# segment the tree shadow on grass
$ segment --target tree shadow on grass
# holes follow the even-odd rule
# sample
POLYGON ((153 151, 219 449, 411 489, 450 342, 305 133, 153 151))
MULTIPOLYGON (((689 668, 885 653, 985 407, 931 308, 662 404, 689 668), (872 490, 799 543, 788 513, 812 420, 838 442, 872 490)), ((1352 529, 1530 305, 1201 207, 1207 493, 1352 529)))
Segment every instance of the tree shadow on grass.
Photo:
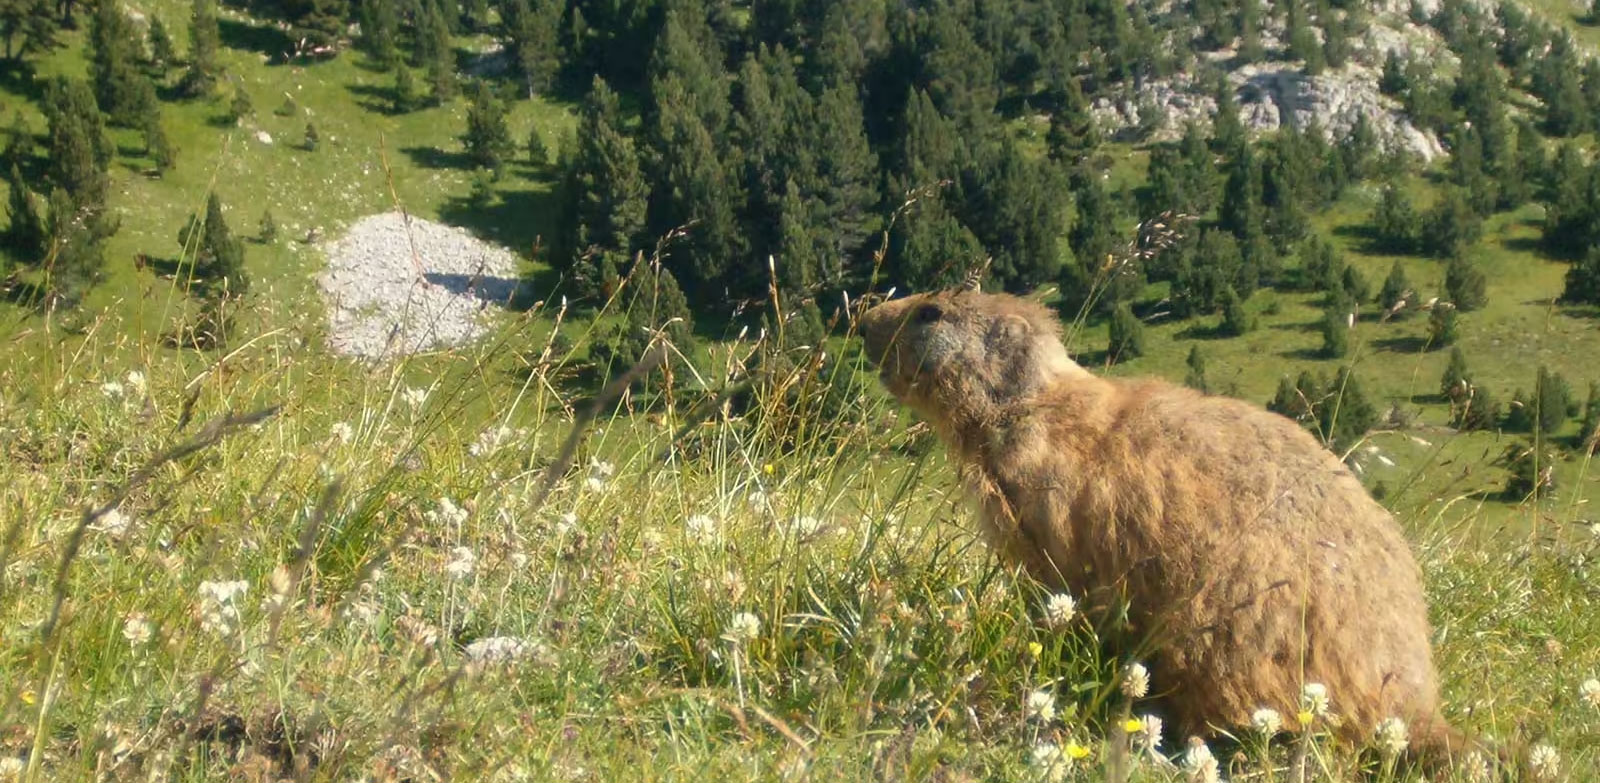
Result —
POLYGON ((1524 252, 1532 254, 1539 254, 1544 249, 1540 238, 1529 236, 1506 237, 1500 241, 1501 248, 1516 252, 1524 252))
MULTIPOLYGON (((440 208, 440 217, 444 222, 464 228, 480 238, 509 247, 520 257, 527 257, 536 245, 542 248, 551 246, 556 232, 556 216, 559 211, 556 192, 549 190, 514 190, 499 192, 495 203, 480 207, 465 197, 453 197, 440 208)), ((546 266, 525 279, 513 298, 510 306, 514 309, 531 305, 533 301, 544 297, 559 284, 559 274, 546 266)))
POLYGON ((1348 240, 1350 249, 1355 252, 1366 256, 1399 254, 1395 249, 1387 246, 1378 235, 1374 227, 1364 223, 1360 224, 1343 224, 1336 226, 1332 229, 1333 235, 1348 240))
POLYGON ((1399 336, 1376 339, 1369 344, 1376 349, 1391 352, 1409 354, 1423 353, 1429 346, 1428 340, 1422 337, 1414 336, 1399 336))
POLYGON ((459 169, 464 170, 472 168, 472 159, 464 152, 449 152, 433 147, 414 146, 402 148, 401 152, 407 155, 418 166, 431 169, 459 169))
POLYGON ((392 88, 387 86, 367 84, 352 84, 346 86, 346 90, 356 97, 356 103, 364 110, 386 116, 396 116, 401 113, 394 110, 394 92, 392 88))
POLYGON ((253 24, 235 19, 221 18, 218 21, 221 42, 229 48, 253 51, 267 56, 270 64, 280 65, 288 62, 287 56, 294 50, 294 42, 286 32, 267 25, 253 24))
POLYGON ((1313 348, 1301 348, 1288 350, 1280 352, 1279 355, 1285 358, 1304 361, 1320 361, 1332 358, 1325 353, 1323 349, 1319 347, 1313 348))

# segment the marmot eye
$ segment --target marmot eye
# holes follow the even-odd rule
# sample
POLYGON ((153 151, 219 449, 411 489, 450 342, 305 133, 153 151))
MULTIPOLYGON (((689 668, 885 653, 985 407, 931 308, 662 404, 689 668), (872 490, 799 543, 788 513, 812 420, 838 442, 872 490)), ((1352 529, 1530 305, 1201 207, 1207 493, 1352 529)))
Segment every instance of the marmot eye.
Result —
POLYGON ((942 310, 939 306, 931 304, 924 304, 917 309, 914 314, 914 320, 919 323, 928 323, 939 320, 943 314, 942 310))

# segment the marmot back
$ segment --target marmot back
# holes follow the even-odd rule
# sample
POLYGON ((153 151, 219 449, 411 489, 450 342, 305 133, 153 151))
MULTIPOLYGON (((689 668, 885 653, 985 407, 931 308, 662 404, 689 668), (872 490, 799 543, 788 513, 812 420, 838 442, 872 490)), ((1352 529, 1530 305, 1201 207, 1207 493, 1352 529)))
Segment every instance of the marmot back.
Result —
POLYGON ((1461 748, 1461 737, 1441 717, 1420 571, 1394 519, 1318 441, 1290 420, 1239 400, 1207 396, 1162 381, 1102 379, 1071 363, 1059 339, 1059 323, 1043 306, 1013 297, 964 291, 912 296, 878 305, 863 316, 860 330, 890 392, 930 420, 958 458, 991 542, 1047 585, 1071 591, 1093 609, 1127 600, 1132 620, 1151 648, 1152 693, 1162 694, 1174 728, 1194 736, 1245 725, 1260 707, 1295 716, 1304 684, 1326 685, 1345 740, 1365 743, 1379 722, 1394 716, 1407 721, 1414 744, 1445 750, 1461 748))

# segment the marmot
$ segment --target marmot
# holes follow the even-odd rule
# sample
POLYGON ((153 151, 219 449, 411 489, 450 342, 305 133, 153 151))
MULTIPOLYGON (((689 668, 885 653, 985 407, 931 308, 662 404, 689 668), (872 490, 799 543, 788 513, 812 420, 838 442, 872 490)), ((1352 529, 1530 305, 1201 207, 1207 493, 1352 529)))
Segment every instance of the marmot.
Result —
POLYGON ((1179 738, 1247 726, 1260 707, 1295 717, 1305 684, 1326 685, 1342 740, 1365 745, 1381 720, 1404 719, 1414 749, 1435 762, 1470 747, 1442 716, 1420 569, 1391 514, 1373 500, 1342 461, 1291 420, 1239 400, 1206 395, 1159 380, 1101 379, 1072 362, 1060 339, 1060 322, 1045 306, 1015 297, 962 290, 909 296, 877 305, 859 322, 868 354, 892 394, 929 420, 960 464, 967 487, 980 504, 984 533, 999 550, 1049 587, 1068 590, 1089 607, 1111 608, 1125 600, 1136 632, 1147 635, 1152 687, 1179 738))

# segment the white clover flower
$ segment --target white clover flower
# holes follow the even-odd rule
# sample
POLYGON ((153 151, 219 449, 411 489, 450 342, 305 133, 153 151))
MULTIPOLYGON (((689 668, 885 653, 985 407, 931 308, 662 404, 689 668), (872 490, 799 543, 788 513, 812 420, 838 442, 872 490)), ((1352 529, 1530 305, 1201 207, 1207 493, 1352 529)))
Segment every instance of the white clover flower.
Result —
POLYGON ((1148 669, 1140 663, 1134 661, 1124 669, 1119 685, 1121 692, 1130 699, 1138 699, 1143 698, 1148 694, 1150 679, 1148 669))
POLYGON ((1182 767, 1187 774, 1189 780, 1195 783, 1218 783, 1220 779, 1220 764, 1203 740, 1198 737, 1189 737, 1188 746, 1182 758, 1182 767))
POLYGON ((118 381, 112 380, 104 383, 100 387, 102 394, 108 398, 118 399, 124 396, 125 392, 123 384, 118 381))
POLYGON ((1315 717, 1326 717, 1330 707, 1330 702, 1327 687, 1321 683, 1307 683, 1302 690, 1302 708, 1315 717))
POLYGON ((1553 746, 1546 744, 1539 744, 1530 749, 1528 762, 1536 780, 1543 781, 1555 781, 1560 774, 1561 760, 1559 753, 1553 746))
POLYGON ((127 617, 123 626, 123 637, 134 647, 140 647, 146 644, 153 638, 154 626, 141 614, 136 613, 127 617))
POLYGON ((724 638, 736 644, 742 644, 752 641, 759 636, 761 624, 760 620, 755 614, 748 612, 742 612, 734 615, 731 619, 723 634, 724 638))
POLYGON ((813 516, 805 515, 797 515, 791 518, 790 526, 797 536, 804 538, 809 537, 817 533, 822 526, 822 521, 813 516))
POLYGON ((1163 721, 1157 716, 1148 714, 1142 716, 1138 719, 1141 725, 1135 739, 1139 750, 1148 754, 1155 754, 1160 746, 1163 727, 1163 721))
POLYGON ((408 387, 402 391, 402 400, 414 411, 423 407, 426 403, 430 395, 430 389, 412 387, 408 387))
POLYGON ((1405 751, 1409 745, 1409 736, 1407 727, 1402 719, 1395 717, 1390 717, 1378 723, 1375 732, 1377 742, 1381 750, 1391 755, 1397 755, 1405 751))
POLYGON ((607 461, 591 458, 589 468, 589 475, 586 481, 588 488, 592 491, 599 491, 605 488, 615 473, 615 468, 613 464, 607 461))
POLYGON ((348 444, 352 442, 354 438, 354 431, 352 427, 349 423, 341 421, 336 423, 329 429, 332 436, 344 444, 348 444))
POLYGON ((114 508, 99 517, 93 528, 113 538, 122 538, 129 533, 133 525, 133 520, 129 516, 122 513, 120 509, 114 508))
POLYGON ((137 370, 130 370, 126 377, 126 384, 128 388, 131 388, 136 395, 143 396, 147 390, 147 380, 145 375, 141 372, 137 370))
POLYGON ((8 755, 0 758, 0 783, 13 783, 21 780, 26 770, 26 765, 22 760, 14 756, 8 755))
POLYGON ((1025 705, 1025 716, 1044 722, 1048 722, 1054 719, 1057 713, 1054 694, 1047 689, 1037 689, 1028 694, 1025 705))
POLYGON ((695 542, 702 544, 709 544, 716 540, 719 527, 718 523, 709 516, 702 514, 697 514, 689 517, 685 523, 685 530, 688 537, 695 542))
POLYGON ((1251 721, 1253 728, 1264 735, 1270 737, 1277 734, 1282 729, 1282 720, 1280 715, 1275 709, 1263 708, 1255 711, 1252 716, 1251 721))
POLYGON ((1483 754, 1475 750, 1468 753, 1460 764, 1460 772, 1468 783, 1490 783, 1493 778, 1491 766, 1483 754))
POLYGON ((470 548, 463 546, 457 546, 451 550, 451 559, 445 566, 445 572, 454 578, 464 580, 470 578, 474 572, 477 558, 470 548))
POLYGON ((1045 606, 1045 614, 1047 622, 1051 627, 1060 628, 1065 626, 1076 616, 1077 604, 1070 594, 1058 593, 1050 596, 1047 600, 1045 606))
POLYGON ((449 497, 442 497, 438 500, 436 509, 428 512, 425 516, 430 522, 441 525, 458 527, 466 522, 469 516, 468 512, 455 504, 449 497))
POLYGON ((248 590, 248 583, 241 581, 228 581, 216 582, 206 581, 199 584, 198 591, 200 600, 199 607, 202 630, 220 637, 231 637, 240 630, 241 618, 238 607, 238 599, 242 598, 248 590))
POLYGON ((1037 779, 1055 783, 1065 780, 1072 767, 1073 760, 1061 747, 1053 743, 1041 742, 1033 747, 1030 753, 1029 764, 1037 779))
POLYGON ((578 519, 575 513, 571 512, 565 512, 558 517, 555 527, 555 533, 559 536, 566 536, 577 530, 578 519))
POLYGON ((1580 698, 1591 707, 1596 709, 1600 709, 1600 679, 1591 678, 1586 680, 1580 685, 1579 690, 1580 698))
POLYGON ((525 552, 518 551, 511 554, 510 559, 511 564, 514 569, 520 571, 525 570, 531 560, 525 552))

